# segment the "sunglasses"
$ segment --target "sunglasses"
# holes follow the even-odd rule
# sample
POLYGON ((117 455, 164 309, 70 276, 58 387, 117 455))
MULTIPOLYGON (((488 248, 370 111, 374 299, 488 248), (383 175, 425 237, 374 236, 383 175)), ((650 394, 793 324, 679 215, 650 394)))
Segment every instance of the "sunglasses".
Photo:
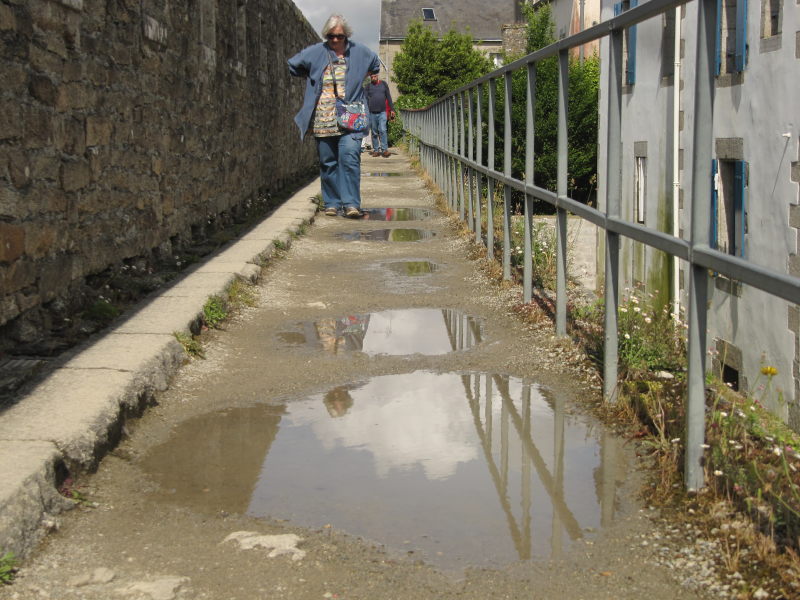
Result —
POLYGON ((346 35, 344 34, 328 34, 327 37, 328 40, 342 40, 346 39, 346 35))

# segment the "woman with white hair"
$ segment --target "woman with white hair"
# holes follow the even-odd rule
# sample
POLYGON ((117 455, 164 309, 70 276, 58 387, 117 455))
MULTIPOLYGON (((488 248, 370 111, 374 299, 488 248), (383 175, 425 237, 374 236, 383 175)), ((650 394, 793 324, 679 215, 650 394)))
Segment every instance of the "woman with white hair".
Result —
POLYGON ((368 74, 379 72, 380 62, 376 53, 364 45, 351 41, 352 29, 341 15, 331 15, 322 29, 323 42, 307 47, 287 61, 291 75, 307 78, 303 104, 294 119, 300 130, 301 140, 309 130, 316 139, 319 157, 322 193, 326 215, 335 216, 341 212, 351 218, 361 218, 360 179, 360 155, 361 141, 366 133, 343 130, 337 123, 336 106, 336 94, 348 103, 364 100, 363 83, 368 74))

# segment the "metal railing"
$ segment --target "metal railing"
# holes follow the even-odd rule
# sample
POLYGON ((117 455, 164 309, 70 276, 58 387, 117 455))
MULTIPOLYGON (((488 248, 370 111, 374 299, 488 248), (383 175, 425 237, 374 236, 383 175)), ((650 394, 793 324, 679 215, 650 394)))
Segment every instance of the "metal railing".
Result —
POLYGON ((757 266, 748 261, 713 249, 710 240, 713 114, 715 85, 715 31, 717 0, 696 0, 697 27, 692 136, 691 189, 686 190, 686 201, 692 210, 689 241, 621 218, 621 173, 623 42, 625 29, 684 4, 687 0, 650 0, 599 24, 532 53, 462 87, 424 109, 402 111, 403 122, 423 166, 443 192, 451 206, 475 233, 475 243, 486 244, 490 259, 494 253, 494 196, 497 183, 503 186, 502 228, 503 240, 502 262, 504 279, 511 278, 511 217, 512 191, 524 193, 523 300, 532 301, 532 239, 531 224, 534 199, 547 202, 556 208, 557 259, 555 324, 557 336, 567 334, 567 212, 573 213, 605 230, 604 397, 611 402, 616 399, 618 376, 618 334, 620 235, 665 252, 688 263, 689 297, 686 308, 688 360, 684 482, 689 491, 704 487, 702 461, 705 426, 705 373, 709 269, 793 303, 800 303, 800 279, 757 266), (608 36, 610 49, 602 72, 608 76, 608 99, 606 136, 600 143, 607 149, 605 208, 603 212, 568 197, 567 126, 569 50, 608 36), (536 64, 549 57, 558 58, 558 160, 556 193, 533 184, 535 122, 536 64), (525 180, 512 177, 512 73, 527 70, 525 180), (504 147, 502 172, 495 166, 496 121, 502 122, 504 147), (502 119, 497 117, 497 85, 502 84, 505 99, 502 119), (485 182, 487 210, 485 232, 481 212, 485 182), (483 134, 486 117, 487 156, 483 156, 483 134))

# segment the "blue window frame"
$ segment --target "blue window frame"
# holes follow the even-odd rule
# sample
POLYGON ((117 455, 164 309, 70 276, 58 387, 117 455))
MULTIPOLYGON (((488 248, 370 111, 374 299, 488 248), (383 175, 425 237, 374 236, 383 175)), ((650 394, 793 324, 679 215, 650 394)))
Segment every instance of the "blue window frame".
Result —
MULTIPOLYGON (((637 28, 635 25, 626 29, 625 34, 625 85, 632 85, 635 83, 636 59, 636 32, 637 28)), ((639 0, 623 0, 613 5, 614 13, 614 17, 629 9, 637 6, 639 0)))
POLYGON ((736 72, 742 72, 746 68, 748 51, 747 36, 747 0, 717 0, 716 47, 716 74, 736 72))
POLYGON ((726 253, 744 258, 746 257, 747 209, 747 162, 740 160, 716 160, 712 160, 712 177, 711 228, 710 235, 711 247, 726 253))

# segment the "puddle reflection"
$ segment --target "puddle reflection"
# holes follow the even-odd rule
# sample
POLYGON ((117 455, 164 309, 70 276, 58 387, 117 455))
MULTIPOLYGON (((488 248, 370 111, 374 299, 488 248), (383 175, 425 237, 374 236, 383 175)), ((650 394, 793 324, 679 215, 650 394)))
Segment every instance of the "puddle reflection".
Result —
POLYGON ((362 172, 362 177, 395 177, 404 175, 400 172, 362 172))
POLYGON ((383 544, 395 551, 409 551, 443 569, 460 569, 470 566, 499 566, 520 560, 560 556, 574 541, 613 521, 616 510, 616 495, 625 473, 621 440, 599 430, 585 418, 565 413, 564 401, 550 397, 544 389, 519 379, 484 373, 442 374, 423 372, 375 377, 363 384, 344 386, 280 407, 231 410, 190 420, 180 425, 168 443, 154 449, 142 465, 175 501, 204 504, 211 510, 245 510, 250 516, 286 519, 297 525, 316 528, 329 525, 383 544))
POLYGON ((399 261, 387 264, 390 270, 401 275, 412 276, 424 275, 433 273, 438 270, 439 266, 435 263, 432 263, 428 261, 399 261))
POLYGON ((381 241, 404 242, 413 242, 430 239, 436 237, 436 233, 428 230, 399 228, 395 229, 384 229, 361 231, 348 232, 339 234, 340 237, 348 241, 381 241))
POLYGON ((431 216, 431 211, 420 208, 374 208, 364 210, 363 220, 388 221, 411 221, 427 219, 431 216))
POLYGON ((353 314, 337 318, 325 318, 310 322, 297 323, 294 331, 279 332, 278 337, 284 344, 312 346, 334 354, 350 351, 361 351, 371 355, 406 355, 410 354, 439 355, 468 349, 481 342, 483 337, 482 324, 478 318, 452 309, 404 309, 365 314, 353 314))

